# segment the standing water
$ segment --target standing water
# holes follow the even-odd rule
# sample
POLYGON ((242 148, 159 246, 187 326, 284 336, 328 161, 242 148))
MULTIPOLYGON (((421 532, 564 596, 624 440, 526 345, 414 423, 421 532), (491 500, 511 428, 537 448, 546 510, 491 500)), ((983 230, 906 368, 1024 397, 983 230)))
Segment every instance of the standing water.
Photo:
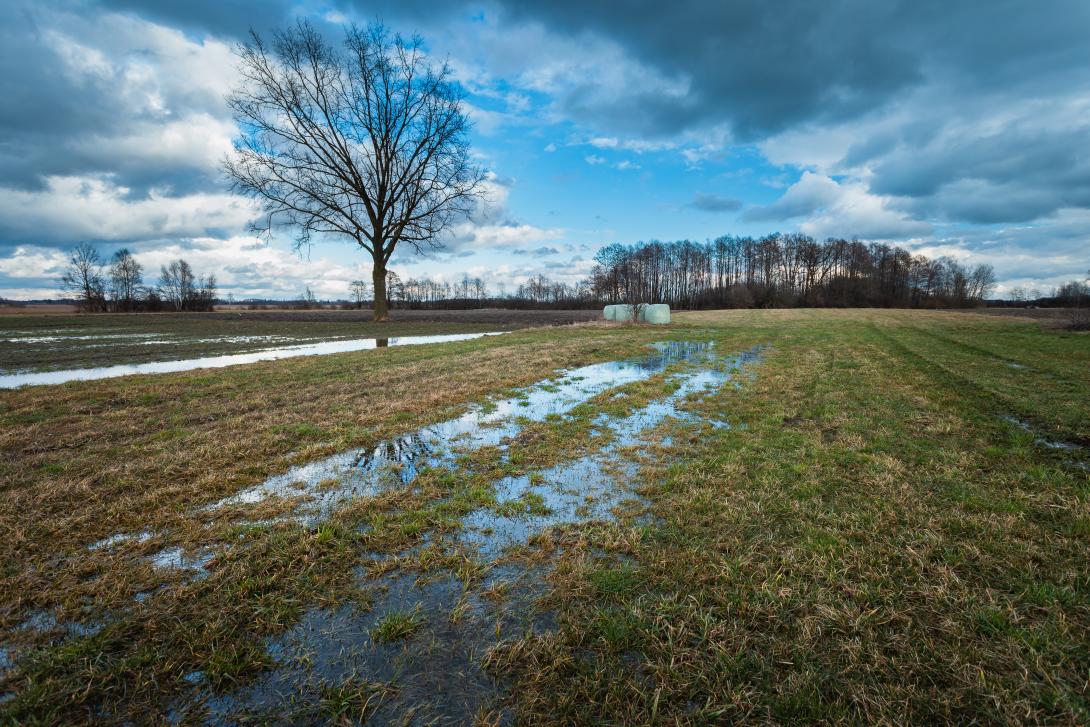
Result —
POLYGON ((0 375, 0 388, 11 388, 100 379, 142 374, 169 373, 208 368, 219 368, 242 364, 302 356, 323 355, 397 346, 463 341, 488 336, 502 335, 502 332, 352 339, 270 348, 248 353, 135 364, 125 364, 102 367, 40 372, 25 372, 0 375))

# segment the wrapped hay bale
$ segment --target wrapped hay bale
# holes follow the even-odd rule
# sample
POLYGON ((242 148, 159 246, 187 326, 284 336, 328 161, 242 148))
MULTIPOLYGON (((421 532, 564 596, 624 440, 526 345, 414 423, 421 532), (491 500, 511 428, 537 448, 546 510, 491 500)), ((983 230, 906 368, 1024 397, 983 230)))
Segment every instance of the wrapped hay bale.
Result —
POLYGON ((645 304, 640 306, 640 320, 649 324, 653 324, 662 325, 670 323, 671 317, 669 305, 663 304, 645 304))
POLYGON ((603 316, 606 321, 627 322, 637 321, 652 324, 669 324, 671 319, 669 306, 665 304, 615 304, 605 306, 603 310, 603 316))
POLYGON ((638 320, 638 312, 634 319, 633 312, 634 307, 638 309, 641 306, 633 306, 625 304, 613 305, 614 311, 612 320, 620 322, 631 322, 634 320, 638 320))

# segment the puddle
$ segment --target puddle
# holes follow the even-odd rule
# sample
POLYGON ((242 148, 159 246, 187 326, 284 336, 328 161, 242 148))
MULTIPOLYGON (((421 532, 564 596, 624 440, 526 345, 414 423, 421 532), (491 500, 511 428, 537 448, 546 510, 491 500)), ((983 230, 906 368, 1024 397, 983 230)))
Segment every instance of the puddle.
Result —
MULTIPOLYGON (((326 724, 337 716, 324 710, 336 689, 372 685, 368 722, 468 723, 493 708, 505 687, 482 667, 484 653, 501 641, 556 629, 555 615, 540 601, 549 591, 546 579, 553 564, 530 565, 519 560, 511 549, 528 544, 535 535, 556 526, 613 519, 616 508, 643 501, 633 489, 650 434, 679 434, 662 428, 673 421, 688 432, 730 426, 688 411, 685 403, 742 382, 761 355, 760 347, 732 356, 720 356, 709 343, 671 342, 655 344, 649 356, 576 368, 472 409, 462 415, 387 441, 375 447, 350 451, 297 467, 206 508, 255 503, 274 496, 303 496, 304 502, 290 517, 310 526, 350 500, 386 487, 407 485, 426 467, 457 468, 459 454, 493 444, 506 456, 508 445, 527 423, 570 414, 574 407, 614 388, 660 375, 675 364, 689 364, 667 374, 673 390, 622 417, 597 416, 592 425, 607 443, 588 454, 493 483, 498 505, 468 514, 457 534, 432 533, 427 546, 473 555, 482 575, 469 586, 446 570, 420 575, 411 565, 387 570, 389 554, 378 554, 359 568, 360 587, 373 597, 366 608, 352 602, 337 608, 312 608, 286 633, 266 639, 265 646, 274 666, 251 683, 224 695, 207 690, 200 668, 184 677, 191 691, 173 704, 171 722, 233 723, 249 717, 293 724, 326 724), (393 616, 409 617, 413 626, 398 638, 382 640, 382 628, 393 616)), ((201 571, 212 556, 205 551, 189 557, 180 547, 167 547, 150 557, 155 567, 201 571)), ((150 532, 105 537, 90 547, 97 549, 148 541, 150 532)), ((139 602, 152 596, 154 589, 135 595, 139 602)), ((503 723, 512 715, 491 714, 503 723)))
MULTIPOLYGON (((416 430, 373 447, 352 450, 296 467, 209 506, 210 510, 232 505, 257 503, 270 497, 303 497, 307 499, 295 518, 307 525, 326 518, 336 507, 353 499, 378 493, 385 487, 410 484, 425 467, 452 467, 458 452, 471 452, 485 446, 499 446, 522 430, 520 419, 533 422, 568 413, 577 406, 610 389, 650 378, 673 364, 699 360, 711 362, 712 344, 687 342, 654 343, 655 352, 640 359, 600 363, 569 370, 559 376, 520 390, 512 397, 475 406, 461 416, 416 430)), ((700 371, 701 383, 717 376, 713 370, 700 371)))
POLYGON ((208 573, 205 567, 213 558, 213 554, 209 552, 203 552, 191 557, 186 556, 185 551, 179 547, 168 547, 151 556, 150 559, 155 568, 166 569, 188 570, 197 572, 195 576, 198 580, 207 577, 208 573))
POLYGON ((468 593, 460 580, 446 573, 431 577, 410 573, 391 573, 367 584, 382 600, 368 611, 349 604, 334 610, 316 609, 305 614, 300 622, 285 634, 267 640, 266 647, 277 667, 254 683, 226 696, 205 695, 173 709, 172 722, 203 714, 205 723, 232 723, 246 717, 269 718, 278 723, 325 724, 334 716, 321 709, 323 694, 342 685, 394 685, 373 699, 366 723, 395 723, 404 718, 411 724, 455 723, 467 724, 501 695, 502 685, 483 669, 480 656, 498 641, 556 628, 551 614, 536 607, 544 578, 534 570, 510 565, 494 569, 479 587, 468 593), (411 615, 418 625, 411 634, 388 642, 380 639, 380 624, 392 614, 411 615), (484 593, 503 594, 493 600, 484 593))
POLYGON ((118 339, 118 343, 110 345, 119 345, 133 343, 129 339, 151 338, 163 334, 149 333, 112 333, 114 334, 65 336, 57 335, 35 335, 19 336, 0 339, 0 343, 33 344, 74 341, 101 341, 118 339))
POLYGON ((722 422, 708 421, 678 407, 691 397, 713 393, 732 380, 742 368, 760 359, 760 348, 755 348, 740 355, 711 361, 711 367, 680 373, 670 378, 678 386, 672 394, 653 401, 624 418, 613 419, 603 414, 594 420, 599 432, 610 435, 609 443, 596 452, 535 472, 504 478, 495 483, 496 499, 507 504, 518 513, 508 517, 491 510, 479 510, 464 518, 463 540, 474 545, 482 556, 493 559, 512 546, 526 544, 533 535, 553 526, 608 519, 613 509, 636 497, 629 488, 639 464, 625 455, 623 449, 645 444, 644 435, 670 419, 691 424, 705 423, 716 428, 729 426, 722 422), (520 504, 527 512, 518 512, 520 504))
MULTIPOLYGON (((758 348, 733 359, 716 359, 711 343, 673 341, 653 344, 654 352, 637 359, 599 363, 577 368, 519 391, 509 398, 475 406, 463 415, 381 443, 375 447, 352 450, 292 468, 286 472, 206 507, 206 511, 234 505, 254 504, 271 497, 303 497, 307 500, 292 517, 305 525, 313 525, 327 517, 337 507, 357 497, 375 494, 384 486, 409 484, 424 467, 453 467, 457 452, 471 451, 487 445, 499 446, 522 430, 521 421, 542 421, 551 416, 566 414, 580 404, 609 389, 647 379, 680 362, 701 362, 705 367, 686 377, 674 397, 685 395, 725 378, 726 369, 734 370, 757 357, 758 348)), ((118 533, 89 545, 90 550, 109 548, 127 542, 145 543, 154 533, 145 531, 134 534, 118 533)), ((645 417, 663 416, 671 407, 658 413, 654 405, 641 415, 645 417)))
POLYGON ((102 539, 93 543, 88 546, 89 550, 111 549, 118 544, 129 542, 143 543, 151 539, 154 535, 149 531, 143 531, 136 534, 118 533, 102 539))
POLYGON ((61 621, 55 610, 40 609, 31 612, 25 620, 14 627, 9 633, 10 641, 0 641, 0 672, 11 669, 19 656, 30 649, 44 638, 53 643, 93 636, 102 630, 106 624, 102 621, 61 621))
POLYGON ((0 375, 0 388, 55 384, 73 381, 93 380, 140 374, 169 373, 208 368, 219 368, 242 364, 302 356, 324 355, 388 347, 470 340, 486 336, 502 335, 502 332, 395 337, 383 339, 370 338, 326 341, 315 343, 269 348, 247 353, 137 364, 126 364, 103 367, 39 372, 25 372, 0 375))
MULTIPOLYGON (((498 506, 468 514, 459 534, 429 540, 431 546, 474 552, 486 576, 467 590, 462 581, 446 571, 423 575, 396 569, 369 580, 366 565, 360 568, 364 587, 376 598, 368 610, 349 605, 336 609, 312 609, 286 634, 267 640, 266 648, 276 665, 256 682, 227 695, 203 694, 173 711, 173 721, 201 716, 214 723, 269 717, 292 723, 320 723, 331 717, 319 710, 323 694, 346 683, 379 685, 367 722, 386 723, 411 714, 412 723, 468 723, 496 703, 504 687, 482 668, 482 656, 500 641, 556 628, 554 615, 540 604, 551 564, 528 566, 509 558, 512 546, 525 545, 536 534, 556 525, 611 519, 614 508, 638 497, 632 490, 644 436, 672 419, 687 426, 728 426, 720 422, 709 422, 683 409, 685 402, 733 383, 760 354, 759 347, 730 358, 716 358, 708 346, 665 346, 634 369, 614 363, 588 373, 587 366, 523 391, 494 410, 483 407, 465 417, 491 416, 524 396, 554 402, 546 393, 562 398, 566 408, 619 384, 606 373, 611 371, 625 378, 658 372, 677 360, 697 360, 698 367, 670 375, 674 391, 621 418, 599 417, 595 426, 610 439, 604 447, 590 454, 519 476, 505 477, 494 484, 498 506), (380 626, 392 613, 414 620, 415 630, 392 643, 380 639, 380 626), (297 705, 297 712, 285 713, 284 704, 297 705)), ((390 451, 415 456, 432 450, 394 447, 390 451)), ((531 408, 530 416, 544 418, 545 414, 531 408)), ((502 722, 512 716, 492 714, 502 722)), ((420 435, 415 441, 432 441, 420 435)))
MULTIPOLYGON (((1077 444, 1049 439, 1036 433, 1028 422, 1010 415, 1003 415, 1002 419, 1018 429, 1034 435, 1034 444, 1041 447, 1052 450, 1057 450, 1073 454, 1078 454, 1084 451, 1084 447, 1077 444)), ((1069 463, 1081 469, 1090 470, 1090 464, 1076 460, 1069 460, 1069 463)))

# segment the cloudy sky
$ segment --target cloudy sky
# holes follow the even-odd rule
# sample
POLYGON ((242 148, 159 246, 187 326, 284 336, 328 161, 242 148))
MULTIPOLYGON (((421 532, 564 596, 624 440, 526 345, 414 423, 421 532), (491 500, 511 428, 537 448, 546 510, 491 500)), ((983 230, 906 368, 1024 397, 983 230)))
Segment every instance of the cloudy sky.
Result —
POLYGON ((1046 289, 1086 271, 1090 260, 1090 2, 1053 0, 887 0, 647 2, 424 2, 287 1, 7 0, 0 4, 0 297, 53 297, 67 251, 79 241, 92 241, 106 254, 127 245, 150 271, 179 255, 219 278, 222 292, 240 296, 293 296, 309 285, 319 297, 345 297, 350 280, 370 277, 367 255, 345 243, 321 242, 300 258, 285 238, 264 244, 247 233, 253 203, 230 194, 218 170, 235 131, 223 98, 236 82, 233 45, 252 28, 262 34, 304 16, 334 35, 343 24, 380 18, 396 30, 421 34, 430 53, 449 60, 468 95, 475 152, 491 172, 489 209, 455 231, 443 252, 423 259, 403 253, 391 265, 401 276, 459 277, 463 271, 511 287, 537 272, 572 282, 587 273, 597 248, 606 243, 800 231, 815 235, 889 240, 926 254, 994 264, 1004 292, 1017 285, 1046 289))

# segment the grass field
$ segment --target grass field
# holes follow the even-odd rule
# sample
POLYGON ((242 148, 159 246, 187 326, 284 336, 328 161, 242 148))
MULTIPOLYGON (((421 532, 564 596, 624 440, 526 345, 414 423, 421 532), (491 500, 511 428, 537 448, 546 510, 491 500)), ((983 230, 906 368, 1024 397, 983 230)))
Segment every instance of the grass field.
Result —
POLYGON ((682 313, 666 328, 589 325, 527 329, 473 341, 283 360, 231 368, 0 391, 0 723, 385 721, 429 724, 433 718, 530 723, 891 722, 1088 723, 1090 711, 1090 337, 999 317, 908 311, 782 310, 682 313), (619 360, 642 360, 618 386, 595 386, 597 368, 525 389, 563 369, 619 360), (418 471, 397 464, 452 422, 476 422, 418 471), (692 341, 693 357, 649 357, 648 343, 692 341), (587 395, 563 413, 537 414, 540 403, 575 390, 587 395), (267 496, 239 497, 265 481, 290 483, 267 496), (381 486, 351 490, 374 461, 381 486))

